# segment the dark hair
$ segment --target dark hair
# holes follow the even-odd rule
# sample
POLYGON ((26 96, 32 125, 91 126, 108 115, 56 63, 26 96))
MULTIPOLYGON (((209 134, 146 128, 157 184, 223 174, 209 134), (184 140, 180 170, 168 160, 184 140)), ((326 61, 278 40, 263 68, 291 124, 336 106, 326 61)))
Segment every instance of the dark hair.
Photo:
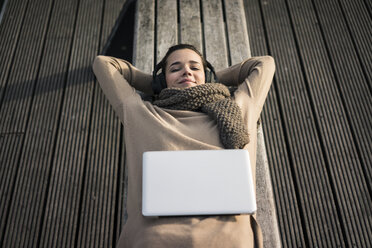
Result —
POLYGON ((201 58, 203 66, 203 69, 206 70, 207 66, 207 62, 203 55, 201 54, 195 46, 188 44, 176 44, 178 45, 171 46, 163 58, 159 63, 158 65, 160 65, 163 73, 165 74, 166 66, 168 57, 175 51, 183 49, 189 49, 193 51, 198 54, 201 58))

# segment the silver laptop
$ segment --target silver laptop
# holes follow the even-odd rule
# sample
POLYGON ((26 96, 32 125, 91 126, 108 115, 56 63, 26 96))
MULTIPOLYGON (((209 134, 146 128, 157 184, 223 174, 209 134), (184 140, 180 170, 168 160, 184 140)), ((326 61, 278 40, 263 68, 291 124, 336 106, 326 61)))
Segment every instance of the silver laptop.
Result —
POLYGON ((256 203, 249 156, 248 150, 196 150, 194 151, 169 151, 147 152, 143 153, 143 165, 142 214, 145 216, 170 216, 203 215, 246 214, 253 214, 256 210, 256 203))

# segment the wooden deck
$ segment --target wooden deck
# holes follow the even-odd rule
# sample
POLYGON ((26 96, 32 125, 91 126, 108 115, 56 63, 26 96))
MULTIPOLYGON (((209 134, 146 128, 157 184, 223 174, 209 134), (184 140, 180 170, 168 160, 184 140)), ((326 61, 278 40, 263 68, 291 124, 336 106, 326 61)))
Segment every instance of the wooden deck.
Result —
MULTIPOLYGON (((94 57, 103 51, 112 51, 108 40, 113 39, 120 15, 128 7, 123 0, 5 0, 6 6, 0 25, 0 247, 113 247, 118 236, 124 219, 124 159, 122 139, 123 130, 97 84, 91 71, 91 64, 94 57)), ((372 4, 366 0, 275 0, 245 0, 244 5, 252 55, 270 54, 276 59, 277 71, 262 116, 265 139, 274 190, 282 247, 372 247, 372 48, 372 4)), ((229 28, 225 5, 227 0, 221 0, 225 29, 229 28)), ((177 5, 180 9, 184 1, 179 0, 177 5)))

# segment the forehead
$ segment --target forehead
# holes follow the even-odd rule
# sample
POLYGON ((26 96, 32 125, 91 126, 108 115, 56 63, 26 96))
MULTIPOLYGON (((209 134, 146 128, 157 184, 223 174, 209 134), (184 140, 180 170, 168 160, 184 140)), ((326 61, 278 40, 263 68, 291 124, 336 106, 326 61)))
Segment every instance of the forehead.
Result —
POLYGON ((186 63, 191 61, 195 61, 201 64, 202 64, 202 60, 200 56, 195 52, 193 50, 187 49, 182 49, 174 51, 170 54, 167 60, 167 66, 172 64, 176 62, 186 63))

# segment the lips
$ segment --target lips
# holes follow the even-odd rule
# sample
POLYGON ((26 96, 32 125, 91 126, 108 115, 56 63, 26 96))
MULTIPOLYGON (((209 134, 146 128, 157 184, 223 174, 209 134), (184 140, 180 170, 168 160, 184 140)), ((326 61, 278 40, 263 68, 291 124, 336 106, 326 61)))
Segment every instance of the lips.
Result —
POLYGON ((187 83, 194 83, 196 82, 190 79, 186 79, 188 78, 182 80, 178 83, 180 84, 187 83))

